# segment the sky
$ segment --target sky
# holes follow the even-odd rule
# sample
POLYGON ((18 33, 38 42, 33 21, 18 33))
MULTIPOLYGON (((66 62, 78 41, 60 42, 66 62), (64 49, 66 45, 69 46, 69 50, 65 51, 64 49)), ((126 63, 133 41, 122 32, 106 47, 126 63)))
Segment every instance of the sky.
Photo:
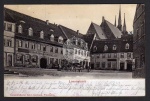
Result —
MULTIPOLYGON (((87 31, 91 23, 92 22, 97 24, 100 25, 102 21, 102 16, 104 16, 106 20, 114 24, 115 20, 115 15, 116 17, 116 21, 118 26, 118 20, 119 10, 120 4, 65 4, 67 5, 61 4, 49 5, 41 4, 39 5, 4 5, 4 7, 14 10, 27 15, 40 19, 45 21, 48 20, 49 20, 50 23, 60 24, 76 31, 79 30, 80 33, 85 34, 86 34, 87 31)), ((123 26, 124 16, 124 12, 125 14, 127 30, 128 31, 132 31, 133 29, 133 21, 135 13, 136 8, 136 4, 121 4, 121 14, 122 24, 123 26)))

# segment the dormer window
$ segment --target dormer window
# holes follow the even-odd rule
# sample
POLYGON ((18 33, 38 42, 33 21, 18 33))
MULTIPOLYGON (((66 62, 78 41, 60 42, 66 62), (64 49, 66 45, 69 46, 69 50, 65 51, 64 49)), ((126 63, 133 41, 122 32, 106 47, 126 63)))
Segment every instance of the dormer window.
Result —
POLYGON ((63 38, 60 36, 58 39, 59 44, 60 43, 63 43, 63 38))
POLYGON ((23 31, 22 26, 20 24, 18 27, 18 33, 22 33, 23 31))
POLYGON ((28 30, 29 36, 33 36, 33 29, 30 27, 28 30))
POLYGON ((95 45, 93 48, 93 52, 96 52, 97 51, 97 47, 95 45))
POLYGON ((104 47, 104 51, 107 51, 108 50, 108 46, 106 44, 104 47))
POLYGON ((54 37, 53 33, 50 37, 50 40, 53 41, 54 41, 54 37))
POLYGON ((117 49, 116 45, 113 45, 113 50, 116 50, 117 49))
POLYGON ((125 49, 129 49, 129 44, 127 43, 126 42, 125 49))
POLYGON ((42 38, 43 40, 44 36, 44 32, 42 30, 40 33, 40 38, 42 38))

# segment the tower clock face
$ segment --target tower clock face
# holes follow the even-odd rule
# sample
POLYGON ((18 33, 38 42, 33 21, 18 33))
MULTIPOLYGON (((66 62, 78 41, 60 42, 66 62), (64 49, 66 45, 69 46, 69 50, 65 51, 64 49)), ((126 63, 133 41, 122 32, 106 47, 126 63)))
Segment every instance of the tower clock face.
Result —
POLYGON ((77 50, 78 51, 82 51, 82 53, 85 52, 85 53, 89 51, 88 50, 87 43, 83 40, 79 38, 74 37, 69 39, 63 44, 63 55, 66 60, 73 63, 78 60, 82 61, 86 59, 87 57, 87 55, 82 54, 78 54, 77 50))

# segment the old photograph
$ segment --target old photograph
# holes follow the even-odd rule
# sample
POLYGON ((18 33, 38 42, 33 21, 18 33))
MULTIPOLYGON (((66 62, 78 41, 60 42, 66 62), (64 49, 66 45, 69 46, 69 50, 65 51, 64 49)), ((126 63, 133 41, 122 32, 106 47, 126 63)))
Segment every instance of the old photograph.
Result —
MULTIPOLYGON (((3 55, 4 59, 4 80, 7 81, 6 86, 6 90, 10 89, 9 87, 13 82, 7 80, 50 80, 54 79, 65 80, 69 80, 69 83, 84 83, 89 81, 87 80, 106 80, 110 81, 115 80, 120 81, 124 84, 126 80, 128 80, 126 83, 131 80, 132 85, 131 90, 140 89, 144 91, 142 87, 137 88, 133 86, 137 79, 143 80, 142 84, 145 86, 145 26, 145 4, 88 4, 84 5, 80 4, 69 5, 65 4, 60 5, 54 4, 55 5, 49 4, 43 4, 39 5, 4 5, 4 51, 3 55)), ((98 95, 99 94, 91 92, 96 96, 100 96, 104 94, 108 96, 114 96, 107 93, 102 93, 98 95)), ((118 93, 114 93, 121 95, 125 89, 121 89, 118 93)), ((74 94, 68 96, 80 96, 81 93, 75 93, 74 94)), ((52 93, 45 95, 46 96, 52 96, 57 94, 52 93)), ((19 95, 22 96, 42 96, 40 95, 32 95, 19 95)), ((20 96, 16 94, 8 96, 20 96)), ((87 93, 82 93, 84 97, 87 93)), ((130 95, 137 95, 135 93, 130 95)), ((114 82, 112 85, 115 86, 114 82)))

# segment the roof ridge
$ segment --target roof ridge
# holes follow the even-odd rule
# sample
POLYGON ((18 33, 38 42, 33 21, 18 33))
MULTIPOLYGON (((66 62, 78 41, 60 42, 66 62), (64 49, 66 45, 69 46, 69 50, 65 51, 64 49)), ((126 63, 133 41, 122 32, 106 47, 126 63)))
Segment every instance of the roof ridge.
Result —
MULTIPOLYGON (((33 21, 38 22, 43 22, 40 24, 44 24, 44 22, 46 26, 46 22, 44 20, 31 16, 28 15, 14 10, 4 7, 4 10, 7 10, 11 12, 19 14, 19 16, 25 15, 24 16, 30 19, 33 19, 33 21)), ((51 23, 48 23, 55 26, 57 26, 51 23)))

